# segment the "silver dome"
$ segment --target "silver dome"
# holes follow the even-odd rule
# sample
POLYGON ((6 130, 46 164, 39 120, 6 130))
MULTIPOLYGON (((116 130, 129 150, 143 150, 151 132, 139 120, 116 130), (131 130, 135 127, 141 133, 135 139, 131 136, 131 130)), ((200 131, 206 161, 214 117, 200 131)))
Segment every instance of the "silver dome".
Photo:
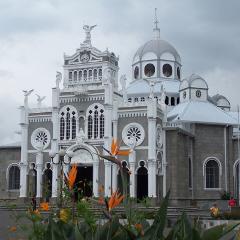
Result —
POLYGON ((165 41, 161 39, 155 39, 147 42, 138 49, 133 58, 133 62, 137 55, 140 59, 141 60, 145 53, 152 52, 156 54, 158 59, 160 59, 161 55, 164 53, 171 53, 174 57, 177 62, 181 63, 181 59, 178 53, 174 47, 166 41, 165 41))

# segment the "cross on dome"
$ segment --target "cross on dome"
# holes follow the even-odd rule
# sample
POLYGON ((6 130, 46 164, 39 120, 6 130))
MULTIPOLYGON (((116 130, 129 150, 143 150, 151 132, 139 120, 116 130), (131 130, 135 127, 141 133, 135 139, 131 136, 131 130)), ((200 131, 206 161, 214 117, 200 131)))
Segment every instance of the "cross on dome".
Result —
POLYGON ((159 20, 158 22, 157 15, 157 8, 155 8, 155 18, 154 25, 155 23, 155 28, 153 29, 155 38, 158 39, 160 38, 160 28, 158 26, 159 20))

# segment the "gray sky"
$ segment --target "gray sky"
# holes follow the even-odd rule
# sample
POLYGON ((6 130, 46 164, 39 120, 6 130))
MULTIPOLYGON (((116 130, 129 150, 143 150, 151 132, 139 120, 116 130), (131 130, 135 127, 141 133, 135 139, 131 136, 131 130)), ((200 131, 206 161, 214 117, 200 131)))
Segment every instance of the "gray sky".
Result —
MULTIPOLYGON (((209 95, 219 93, 225 95, 230 101, 234 110, 240 102, 238 94, 240 90, 240 26, 240 0, 225 0, 180 0, 153 0, 149 1, 143 0, 97 0, 93 1, 73 0, 0 0, 0 104, 2 108, 0 115, 0 144, 16 140, 15 130, 18 130, 19 112, 17 108, 23 103, 23 97, 22 90, 34 88, 37 94, 47 96, 44 104, 49 105, 51 100, 51 89, 54 85, 56 71, 62 70, 63 58, 63 53, 73 54, 79 46, 80 42, 84 40, 83 24, 99 24, 92 34, 92 44, 101 50, 108 48, 120 57, 120 75, 126 73, 130 77, 132 57, 139 46, 153 37, 152 33, 154 14, 154 8, 157 7, 161 31, 161 38, 170 42, 177 50, 182 58, 183 70, 183 78, 195 72, 205 78, 209 85, 209 95)), ((36 104, 36 97, 33 93, 30 100, 32 105, 36 104)))

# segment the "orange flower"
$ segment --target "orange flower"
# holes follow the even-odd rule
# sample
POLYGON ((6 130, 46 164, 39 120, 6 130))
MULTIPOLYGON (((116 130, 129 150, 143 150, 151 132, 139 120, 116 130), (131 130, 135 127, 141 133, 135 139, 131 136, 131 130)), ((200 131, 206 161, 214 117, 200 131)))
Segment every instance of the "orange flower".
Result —
POLYGON ((44 211, 49 211, 49 203, 47 202, 43 202, 41 203, 40 204, 40 209, 44 211))
POLYGON ((68 185, 70 190, 72 190, 76 179, 77 173, 77 166, 78 165, 74 164, 71 169, 68 175, 68 185))
POLYGON ((104 205, 105 204, 104 197, 102 196, 100 196, 98 200, 98 202, 100 205, 104 205))
POLYGON ((113 192, 108 202, 108 210, 109 212, 115 207, 119 205, 124 198, 124 195, 121 195, 118 191, 118 190, 114 192, 113 192))
POLYGON ((142 224, 137 223, 137 224, 134 225, 135 227, 138 231, 138 233, 139 231, 142 236, 144 235, 143 228, 142 224))
POLYGON ((108 153, 110 154, 106 156, 105 155, 101 155, 99 156, 105 159, 110 161, 119 165, 119 167, 123 167, 121 166, 121 162, 115 157, 120 156, 128 156, 130 154, 131 150, 120 150, 120 143, 115 139, 113 139, 112 142, 111 146, 111 150, 110 151, 106 149, 103 147, 104 150, 108 153))
POLYGON ((16 226, 13 226, 9 228, 9 231, 12 232, 16 232, 17 230, 16 226))

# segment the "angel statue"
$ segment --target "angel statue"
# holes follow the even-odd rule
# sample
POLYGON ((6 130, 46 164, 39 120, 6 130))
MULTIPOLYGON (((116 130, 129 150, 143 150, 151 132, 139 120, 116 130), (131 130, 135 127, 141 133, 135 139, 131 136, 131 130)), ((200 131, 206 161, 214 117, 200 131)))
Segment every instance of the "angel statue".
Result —
POLYGON ((36 94, 37 98, 37 104, 38 108, 41 108, 42 101, 47 97, 45 96, 41 97, 40 95, 36 94))
POLYGON ((24 96, 24 106, 27 107, 28 105, 28 98, 30 95, 34 90, 35 89, 30 89, 32 90, 23 90, 24 96))
POLYGON ((56 87, 59 88, 59 85, 62 79, 62 73, 58 71, 56 73, 56 87))
POLYGON ((91 33, 92 29, 96 27, 97 25, 90 26, 88 25, 84 25, 83 28, 85 31, 86 37, 83 43, 87 45, 91 45, 91 33))

